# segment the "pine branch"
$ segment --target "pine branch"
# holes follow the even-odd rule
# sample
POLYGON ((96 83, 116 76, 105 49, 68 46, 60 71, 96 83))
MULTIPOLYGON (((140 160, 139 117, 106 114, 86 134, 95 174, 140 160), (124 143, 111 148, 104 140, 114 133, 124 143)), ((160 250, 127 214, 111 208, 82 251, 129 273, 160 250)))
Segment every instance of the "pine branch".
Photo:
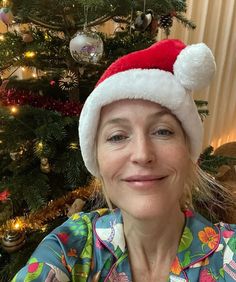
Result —
MULTIPOLYGON (((33 23, 45 28, 48 28, 57 31, 65 31, 65 25, 61 24, 62 25, 55 25, 49 24, 37 18, 28 16, 28 19, 33 23)), ((94 26, 99 25, 113 18, 114 16, 113 12, 114 14, 115 9, 113 10, 112 10, 111 14, 106 14, 95 20, 88 23, 87 26, 87 27, 91 27, 94 26)), ((84 24, 78 24, 74 26, 76 27, 74 28, 78 29, 82 29, 84 26, 84 24)))
POLYGON ((177 20, 181 22, 185 26, 189 28, 194 29, 196 28, 196 24, 186 18, 183 14, 179 13, 177 13, 174 15, 177 19, 177 20))

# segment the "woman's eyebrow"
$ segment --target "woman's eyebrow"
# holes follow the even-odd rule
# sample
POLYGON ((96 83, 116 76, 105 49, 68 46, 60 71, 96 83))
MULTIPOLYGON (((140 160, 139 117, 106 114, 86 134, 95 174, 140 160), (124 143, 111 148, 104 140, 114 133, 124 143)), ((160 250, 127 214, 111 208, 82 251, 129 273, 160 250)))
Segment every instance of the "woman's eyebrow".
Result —
POLYGON ((102 129, 107 126, 109 125, 124 124, 129 122, 130 121, 126 118, 114 118, 109 120, 108 120, 101 126, 101 130, 102 129))
MULTIPOLYGON (((128 124, 129 122, 130 121, 126 118, 122 118, 118 117, 117 118, 113 118, 108 120, 102 125, 101 129, 102 129, 107 126, 109 125, 124 124, 128 124)), ((157 112, 156 112, 152 114, 151 113, 149 117, 148 115, 148 119, 153 120, 153 119, 157 119, 165 115, 171 115, 169 111, 165 109, 162 110, 157 112)))

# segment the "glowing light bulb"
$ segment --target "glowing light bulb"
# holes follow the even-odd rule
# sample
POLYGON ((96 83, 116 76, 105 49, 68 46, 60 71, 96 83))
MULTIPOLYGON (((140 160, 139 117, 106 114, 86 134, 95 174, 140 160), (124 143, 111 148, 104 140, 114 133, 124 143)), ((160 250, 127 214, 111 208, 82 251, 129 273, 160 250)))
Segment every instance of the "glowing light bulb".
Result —
POLYGON ((5 39, 4 35, 1 34, 0 37, 0 41, 4 41, 5 39))
POLYGON ((20 230, 20 225, 21 224, 17 223, 14 225, 14 229, 18 230, 19 228, 20 230))
POLYGON ((41 149, 43 148, 43 143, 40 141, 38 144, 38 148, 41 149))
POLYGON ((18 111, 17 107, 13 106, 10 108, 11 113, 15 114, 15 113, 19 112, 18 111))
POLYGON ((21 67, 21 70, 24 71, 26 70, 25 67, 21 67))
POLYGON ((29 51, 25 52, 24 56, 27 58, 32 58, 36 56, 36 53, 32 51, 29 51))
POLYGON ((32 74, 32 75, 35 79, 37 76, 36 74, 32 74))
POLYGON ((76 143, 72 143, 74 142, 70 143, 69 148, 73 150, 79 149, 78 148, 78 144, 76 143))

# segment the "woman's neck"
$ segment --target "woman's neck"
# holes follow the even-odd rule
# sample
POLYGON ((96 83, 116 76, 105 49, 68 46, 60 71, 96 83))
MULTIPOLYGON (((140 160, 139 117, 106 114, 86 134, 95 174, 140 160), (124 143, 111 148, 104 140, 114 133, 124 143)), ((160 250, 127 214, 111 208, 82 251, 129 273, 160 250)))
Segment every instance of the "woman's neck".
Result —
POLYGON ((145 220, 135 219, 124 212, 122 212, 124 223, 124 230, 132 271, 139 268, 140 271, 152 273, 155 277, 159 275, 157 269, 162 269, 162 274, 165 268, 168 274, 172 263, 176 255, 183 230, 185 222, 184 214, 179 210, 172 209, 168 214, 151 219, 145 220))

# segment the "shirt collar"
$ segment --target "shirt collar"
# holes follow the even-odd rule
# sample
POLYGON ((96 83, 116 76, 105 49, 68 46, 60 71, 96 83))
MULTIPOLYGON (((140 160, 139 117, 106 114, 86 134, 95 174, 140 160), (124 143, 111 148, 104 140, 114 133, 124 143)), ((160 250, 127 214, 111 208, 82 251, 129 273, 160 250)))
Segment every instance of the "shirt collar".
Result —
POLYGON ((97 219, 94 226, 94 230, 96 235, 98 239, 117 259, 125 252, 126 248, 126 247, 123 228, 123 222, 120 210, 119 209, 115 209, 115 210, 108 213, 97 219))
POLYGON ((198 263, 201 264, 201 262, 218 248, 220 241, 220 233, 218 228, 213 224, 199 214, 189 210, 185 212, 186 223, 183 231, 178 250, 177 255, 180 264, 182 269, 184 269, 190 266, 194 265, 198 263))
MULTIPOLYGON (((185 212, 185 225, 178 249, 176 260, 172 267, 172 273, 177 274, 175 269, 184 269, 194 264, 199 263, 216 250, 219 245, 220 237, 218 228, 202 216, 189 210, 185 212)), ((126 247, 123 229, 123 222, 120 210, 117 209, 98 218, 94 226, 95 233, 98 239, 117 259, 126 251, 126 247)))

